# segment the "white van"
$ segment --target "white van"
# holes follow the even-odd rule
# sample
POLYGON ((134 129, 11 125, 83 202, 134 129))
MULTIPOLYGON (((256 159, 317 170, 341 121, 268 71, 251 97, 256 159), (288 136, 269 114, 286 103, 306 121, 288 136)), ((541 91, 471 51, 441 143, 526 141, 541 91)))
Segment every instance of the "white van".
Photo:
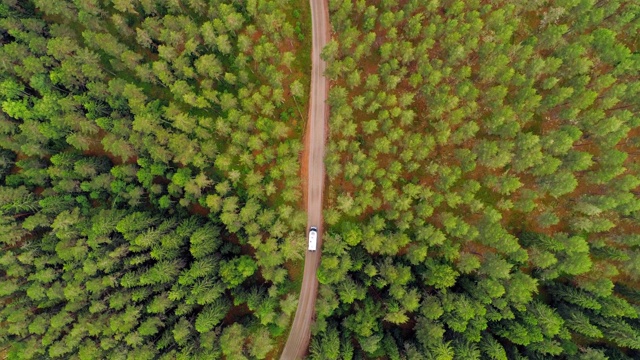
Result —
POLYGON ((311 227, 309 233, 309 243, 308 250, 311 251, 315 252, 316 251, 317 239, 317 228, 315 227, 311 227))

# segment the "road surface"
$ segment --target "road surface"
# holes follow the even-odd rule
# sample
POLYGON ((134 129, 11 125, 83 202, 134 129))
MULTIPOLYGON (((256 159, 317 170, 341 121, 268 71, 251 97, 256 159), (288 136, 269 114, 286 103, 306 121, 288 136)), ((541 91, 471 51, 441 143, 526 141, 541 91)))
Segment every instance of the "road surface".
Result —
POLYGON ((316 275, 320 259, 321 252, 323 223, 322 218, 322 198, 325 174, 324 159, 328 111, 327 98, 329 85, 328 80, 324 75, 326 64, 319 56, 329 37, 329 16, 327 0, 310 0, 312 23, 312 71, 310 95, 309 118, 307 125, 306 144, 308 148, 307 211, 308 215, 307 236, 309 227, 314 226, 318 227, 317 252, 306 251, 303 280, 297 309, 290 333, 281 356, 281 360, 303 359, 308 351, 310 336, 310 328, 315 310, 315 303, 317 295, 318 283, 316 275))

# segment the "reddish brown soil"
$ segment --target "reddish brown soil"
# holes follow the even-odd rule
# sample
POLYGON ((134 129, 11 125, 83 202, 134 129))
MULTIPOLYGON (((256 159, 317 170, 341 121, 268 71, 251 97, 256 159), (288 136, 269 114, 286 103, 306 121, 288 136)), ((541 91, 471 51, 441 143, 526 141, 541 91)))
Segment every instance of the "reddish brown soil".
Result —
POLYGON ((130 157, 127 161, 123 161, 120 157, 116 156, 109 152, 105 150, 101 142, 106 135, 106 130, 100 129, 97 134, 93 137, 88 149, 82 153, 86 156, 93 156, 97 157, 104 156, 110 159, 110 160, 114 165, 129 164, 133 164, 137 162, 137 157, 135 156, 130 157))
POLYGON ((226 325, 230 325, 237 322, 240 318, 244 316, 252 313, 247 306, 246 303, 241 303, 243 304, 237 306, 233 306, 227 313, 222 323, 226 325))
POLYGON ((199 215, 205 217, 209 215, 210 211, 208 208, 204 207, 197 203, 193 203, 188 207, 188 211, 192 214, 199 215))

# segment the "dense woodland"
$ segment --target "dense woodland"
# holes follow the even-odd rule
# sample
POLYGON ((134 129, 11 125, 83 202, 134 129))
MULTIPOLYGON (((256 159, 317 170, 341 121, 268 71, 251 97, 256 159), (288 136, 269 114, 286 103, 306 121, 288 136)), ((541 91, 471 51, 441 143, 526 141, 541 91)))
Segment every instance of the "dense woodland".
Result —
POLYGON ((298 264, 304 253, 305 213, 301 210, 300 149, 309 80, 309 45, 308 3, 295 0, 254 1, 152 0, 2 0, 0 12, 0 358, 17 359, 260 359, 276 356, 296 307, 299 283, 290 281, 287 264, 298 264))
MULTIPOLYGON (((478 0, 330 0, 332 39, 323 52, 331 82, 324 245, 318 278, 320 285, 309 357, 315 359, 636 359, 640 357, 640 8, 637 0, 482 1, 478 0)), ((296 308, 306 217, 301 203, 300 158, 309 84, 310 20, 307 0, 2 0, 0 8, 0 356, 15 359, 276 359, 296 308)))
POLYGON ((471 0, 330 0, 333 39, 323 51, 330 79, 330 134, 326 162, 329 188, 322 261, 318 275, 320 286, 311 356, 315 359, 640 359, 640 38, 640 3, 636 0, 489 1, 471 0))

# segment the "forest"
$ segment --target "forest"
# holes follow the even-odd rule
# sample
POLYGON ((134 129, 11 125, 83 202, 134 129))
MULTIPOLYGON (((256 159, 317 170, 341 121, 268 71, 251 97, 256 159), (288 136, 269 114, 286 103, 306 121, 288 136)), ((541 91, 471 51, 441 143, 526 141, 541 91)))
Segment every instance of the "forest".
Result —
POLYGON ((469 0, 330 0, 329 4, 333 38, 323 51, 331 81, 329 139, 326 160, 328 182, 323 255, 318 277, 320 284, 316 322, 310 352, 312 359, 640 359, 640 3, 633 0, 491 1, 469 0))
POLYGON ((276 357, 296 307, 300 280, 290 281, 303 257, 306 216, 300 205, 301 184, 299 156, 309 82, 310 25, 305 22, 309 12, 308 3, 296 0, 253 1, 3 0, 0 9, 0 359, 260 359, 276 357))
MULTIPOLYGON (((640 7, 638 0, 329 0, 332 39, 322 52, 330 82, 323 245, 318 294, 309 359, 505 360, 510 359, 630 360, 640 358, 640 7)), ((0 359, 277 359, 296 311, 306 244, 301 163, 310 81, 311 26, 308 0, 4 0, 0 1, 0 359)))

